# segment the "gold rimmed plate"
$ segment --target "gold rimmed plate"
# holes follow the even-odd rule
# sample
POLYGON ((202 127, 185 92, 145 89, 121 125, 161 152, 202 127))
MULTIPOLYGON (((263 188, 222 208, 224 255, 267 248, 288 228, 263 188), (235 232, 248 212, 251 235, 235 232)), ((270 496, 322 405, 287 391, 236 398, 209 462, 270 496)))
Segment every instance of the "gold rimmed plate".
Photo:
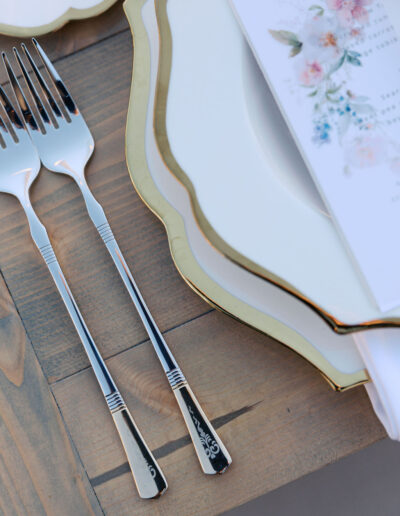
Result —
POLYGON ((39 36, 56 30, 68 22, 73 20, 89 18, 100 14, 113 5, 117 0, 51 0, 50 2, 45 0, 37 0, 33 2, 32 0, 0 0, 0 33, 6 35, 21 37, 39 36))
POLYGON ((228 258, 244 268, 286 290, 312 308, 337 332, 343 333, 383 326, 398 326, 400 322, 400 308, 382 314, 373 301, 341 241, 325 208, 314 187, 304 164, 275 102, 242 35, 228 3, 223 0, 188 0, 183 8, 178 0, 157 1, 159 18, 167 18, 160 25, 161 50, 154 124, 159 149, 169 169, 185 186, 190 194, 197 221, 210 242, 228 258), (206 26, 207 38, 203 37, 206 26))
MULTIPOLYGON (((197 224, 190 206, 190 199, 186 190, 170 172, 159 154, 153 128, 153 113, 157 75, 159 31, 155 15, 155 6, 153 0, 128 0, 124 5, 133 31, 135 51, 132 89, 127 128, 126 149, 128 166, 135 187, 146 204, 163 222, 167 231, 172 256, 179 271, 189 286, 212 305, 251 326, 277 339, 301 355, 318 368, 334 388, 342 390, 364 383, 368 378, 350 335, 340 336, 333 333, 314 311, 274 285, 261 279, 230 261, 209 244, 197 224)), ((156 2, 157 10, 165 9, 164 2, 156 2)), ((160 24, 164 23, 165 17, 159 17, 160 24)))

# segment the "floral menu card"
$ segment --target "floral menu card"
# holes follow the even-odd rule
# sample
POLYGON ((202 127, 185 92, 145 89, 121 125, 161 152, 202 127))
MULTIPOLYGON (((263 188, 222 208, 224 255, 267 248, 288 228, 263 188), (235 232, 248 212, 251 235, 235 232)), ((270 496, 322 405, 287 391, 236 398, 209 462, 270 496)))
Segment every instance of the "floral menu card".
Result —
POLYGON ((303 157, 338 228, 381 311, 387 311, 400 305, 400 43, 384 1, 373 0, 231 0, 234 11, 286 120, 303 157))

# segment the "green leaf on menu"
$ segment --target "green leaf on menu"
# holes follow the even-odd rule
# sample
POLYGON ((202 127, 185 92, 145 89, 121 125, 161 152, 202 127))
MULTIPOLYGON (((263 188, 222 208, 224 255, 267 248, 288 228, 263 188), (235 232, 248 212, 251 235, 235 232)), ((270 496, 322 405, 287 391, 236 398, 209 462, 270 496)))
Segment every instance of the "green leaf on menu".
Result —
POLYGON ((309 11, 315 10, 319 12, 315 13, 319 16, 323 16, 324 12, 324 8, 322 6, 313 4, 309 9, 309 11))
POLYGON ((362 64, 360 60, 356 56, 352 55, 349 53, 347 53, 346 60, 347 58, 347 62, 355 66, 362 66, 362 64))
POLYGON ((347 57, 347 51, 345 51, 342 56, 331 68, 328 74, 328 76, 332 75, 334 73, 342 67, 347 57))
POLYGON ((292 48, 290 53, 290 57, 293 57, 297 55, 301 52, 303 44, 298 38, 296 34, 292 32, 284 30, 274 31, 276 30, 269 30, 272 37, 281 43, 291 46, 292 48))
POLYGON ((336 104, 340 102, 340 100, 338 99, 333 98, 327 93, 326 92, 325 97, 329 102, 334 103, 336 104))
POLYGON ((289 55, 291 56, 289 57, 294 57, 300 53, 302 49, 302 44, 300 41, 299 44, 297 46, 293 46, 293 47, 289 55))
POLYGON ((308 97, 314 97, 318 94, 318 90, 316 90, 314 91, 309 94, 308 93, 308 97))
POLYGON ((285 44, 290 45, 295 45, 299 43, 300 43, 296 34, 292 32, 283 30, 269 30, 270 34, 278 41, 285 44))
POLYGON ((332 95, 336 93, 341 89, 342 85, 338 85, 340 86, 334 86, 326 90, 326 94, 328 95, 332 95))

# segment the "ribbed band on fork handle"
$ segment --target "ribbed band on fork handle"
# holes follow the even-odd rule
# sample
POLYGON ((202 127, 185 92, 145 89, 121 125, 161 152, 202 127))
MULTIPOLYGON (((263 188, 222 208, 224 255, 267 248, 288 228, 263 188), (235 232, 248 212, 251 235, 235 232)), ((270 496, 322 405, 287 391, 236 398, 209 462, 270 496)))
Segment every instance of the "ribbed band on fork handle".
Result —
POLYGON ((106 396, 105 397, 119 434, 127 456, 139 493, 142 498, 154 498, 162 495, 168 487, 164 476, 153 456, 146 444, 129 411, 120 393, 117 391, 106 396))
POLYGON ((181 370, 177 368, 167 373, 167 377, 175 396, 190 434, 195 450, 204 473, 209 474, 220 474, 224 473, 232 461, 230 455, 205 414, 188 384, 181 370))

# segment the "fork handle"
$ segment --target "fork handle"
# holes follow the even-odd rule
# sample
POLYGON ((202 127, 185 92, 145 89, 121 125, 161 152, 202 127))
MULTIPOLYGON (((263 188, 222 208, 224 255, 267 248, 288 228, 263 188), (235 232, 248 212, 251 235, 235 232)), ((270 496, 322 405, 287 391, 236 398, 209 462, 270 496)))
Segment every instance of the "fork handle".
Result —
POLYGON ((167 488, 167 483, 163 474, 155 459, 146 444, 130 413, 127 408, 105 363, 101 356, 70 290, 57 259, 45 229, 31 206, 26 204, 22 203, 28 219, 32 237, 40 252, 50 272, 81 340, 115 423, 128 459, 139 494, 143 498, 154 498, 162 494, 167 488))
POLYGON ((175 370, 170 372, 167 376, 179 406, 195 448, 196 453, 204 473, 209 474, 220 474, 224 473, 231 463, 232 460, 227 450, 202 409, 190 387, 184 378, 180 370, 175 370))
POLYGON ((165 492, 168 486, 165 478, 153 455, 147 446, 132 416, 118 391, 109 396, 107 401, 116 427, 120 436, 140 496, 145 499, 157 498, 165 492), (114 406, 119 398, 121 404, 115 408, 110 407, 111 402, 114 406))
POLYGON ((86 184, 80 186, 89 214, 110 254, 119 273, 141 318, 175 395, 183 416, 197 454, 202 470, 207 474, 223 473, 232 462, 231 457, 201 408, 182 373, 177 363, 154 320, 137 286, 115 238, 102 208, 95 198, 86 184))

